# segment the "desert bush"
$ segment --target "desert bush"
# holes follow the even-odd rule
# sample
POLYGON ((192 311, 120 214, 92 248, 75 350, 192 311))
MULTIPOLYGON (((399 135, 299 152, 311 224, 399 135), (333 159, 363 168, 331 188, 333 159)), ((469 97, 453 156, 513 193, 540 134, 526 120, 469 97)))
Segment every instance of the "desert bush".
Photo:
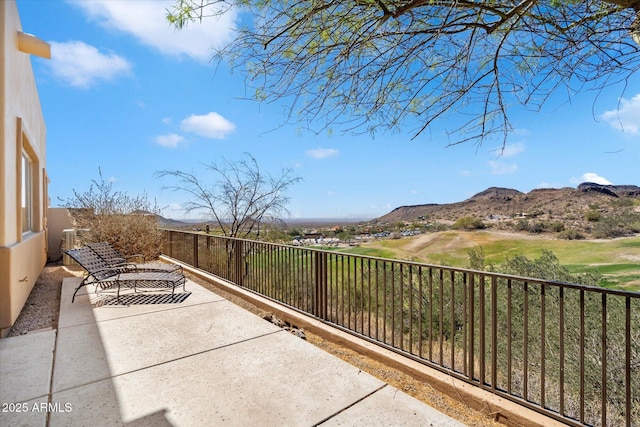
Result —
POLYGON ((453 229, 460 230, 469 230, 484 229, 485 227, 484 223, 480 219, 468 216, 466 216, 457 220, 452 226, 453 229))
POLYGON ((630 198, 618 198, 611 201, 610 205, 615 208, 618 208, 633 207, 635 202, 634 199, 630 198))
POLYGON ((499 266, 498 272, 508 274, 519 276, 541 278, 540 279, 583 284, 584 285, 597 286, 602 279, 602 274, 592 272, 572 274, 567 267, 561 265, 556 255, 551 251, 544 249, 540 257, 533 260, 528 259, 526 256, 520 255, 508 258, 506 262, 499 266))
POLYGON ((150 259, 157 258, 160 253, 164 237, 163 232, 157 228, 157 222, 159 210, 155 202, 151 202, 145 194, 134 196, 113 189, 113 183, 106 181, 99 169, 99 180, 92 180, 88 190, 81 192, 73 190, 74 196, 64 201, 63 206, 69 209, 76 229, 83 230, 79 235, 81 244, 96 242, 108 242, 115 248, 125 255, 140 254, 150 259))
POLYGON ((551 229, 555 232, 561 232, 565 230, 565 226, 563 222, 559 221, 555 221, 550 224, 551 229))
POLYGON ((490 270, 488 271, 495 270, 493 264, 486 265, 486 258, 484 250, 482 246, 477 246, 479 247, 472 248, 468 250, 469 266, 470 269, 479 271, 490 270))
POLYGON ((527 231, 529 228, 529 221, 521 218, 517 222, 514 226, 514 230, 517 231, 527 231))
POLYGON ((569 228, 571 229, 566 229, 562 231, 558 234, 561 239, 570 240, 580 240, 584 239, 584 235, 578 230, 574 228, 569 228))
POLYGON ((611 218, 606 218, 594 226, 592 231, 593 237, 602 239, 609 238, 614 238, 623 236, 626 234, 624 228, 618 222, 611 218))
POLYGON ((546 228, 544 223, 540 221, 536 221, 531 223, 530 223, 528 228, 527 231, 534 234, 537 234, 545 231, 545 227, 546 228))
POLYGON ((631 210, 625 210, 602 218, 598 223, 594 225, 592 233, 595 238, 614 238, 636 233, 640 233, 640 214, 637 213, 631 210))
POLYGON ((585 214, 585 219, 590 222, 595 222, 599 221, 601 217, 601 213, 597 210, 592 209, 592 210, 587 211, 585 214))

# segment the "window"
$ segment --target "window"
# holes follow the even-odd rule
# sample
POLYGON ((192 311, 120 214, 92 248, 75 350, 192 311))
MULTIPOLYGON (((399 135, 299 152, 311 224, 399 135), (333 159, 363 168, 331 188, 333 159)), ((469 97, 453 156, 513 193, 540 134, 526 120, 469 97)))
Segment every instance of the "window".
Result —
POLYGON ((33 164, 31 159, 27 153, 23 151, 22 154, 22 196, 21 194, 22 202, 22 232, 25 233, 31 231, 33 226, 33 181, 32 183, 33 164))

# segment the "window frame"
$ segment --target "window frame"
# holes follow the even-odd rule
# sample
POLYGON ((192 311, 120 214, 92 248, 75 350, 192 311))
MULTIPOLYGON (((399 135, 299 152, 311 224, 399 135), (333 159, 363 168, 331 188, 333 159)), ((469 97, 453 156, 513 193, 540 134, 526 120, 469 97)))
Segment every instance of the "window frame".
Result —
POLYGON ((16 238, 18 242, 23 241, 28 234, 38 232, 42 229, 43 221, 41 217, 42 213, 42 207, 39 200, 41 189, 39 169, 40 167, 40 161, 37 152, 31 144, 28 130, 22 118, 18 117, 17 122, 17 137, 15 154, 16 176, 16 191, 15 195, 16 217, 16 238))
POLYGON ((33 232, 34 224, 34 218, 33 214, 34 210, 33 195, 34 195, 33 176, 33 171, 34 163, 29 154, 23 147, 21 154, 21 168, 20 172, 21 190, 20 194, 21 202, 21 230, 22 234, 33 232))

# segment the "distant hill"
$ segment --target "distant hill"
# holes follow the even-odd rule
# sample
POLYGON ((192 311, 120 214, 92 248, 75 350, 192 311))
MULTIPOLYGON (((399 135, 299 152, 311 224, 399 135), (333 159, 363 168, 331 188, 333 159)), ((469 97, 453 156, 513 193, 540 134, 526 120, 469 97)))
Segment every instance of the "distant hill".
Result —
MULTIPOLYGON (((187 221, 183 221, 166 218, 158 214, 143 210, 132 211, 133 214, 140 215, 148 215, 156 217, 159 226, 169 228, 182 228, 187 227, 193 225, 193 222, 191 220, 187 221)), ((197 223, 202 223, 205 221, 201 220, 197 223)))
POLYGON ((463 201, 449 204, 427 204, 399 207, 375 220, 378 223, 410 222, 421 221, 431 222, 435 221, 450 224, 464 217, 474 217, 495 224, 497 228, 508 228, 513 225, 513 219, 536 219, 540 221, 551 221, 562 222, 565 226, 588 232, 599 214, 603 217, 624 211, 640 214, 640 187, 633 185, 603 185, 592 183, 582 183, 577 188, 537 189, 524 193, 514 189, 491 187, 463 201))

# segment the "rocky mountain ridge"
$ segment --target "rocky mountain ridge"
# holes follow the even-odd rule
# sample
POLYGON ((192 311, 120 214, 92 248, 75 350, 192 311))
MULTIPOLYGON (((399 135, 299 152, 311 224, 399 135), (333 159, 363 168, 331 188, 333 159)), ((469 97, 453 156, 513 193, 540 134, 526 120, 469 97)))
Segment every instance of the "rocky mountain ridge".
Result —
POLYGON ((561 222, 568 227, 575 227, 586 230, 596 214, 606 216, 620 210, 626 210, 640 213, 640 187, 635 185, 604 185, 587 182, 579 185, 575 188, 569 187, 556 189, 552 188, 535 189, 527 193, 513 189, 497 187, 491 187, 461 202, 446 204, 426 204, 398 207, 382 217, 377 218, 374 222, 383 223, 425 221, 435 221, 450 224, 463 217, 473 217, 489 222, 505 222, 520 218, 535 218, 541 220, 561 222))

